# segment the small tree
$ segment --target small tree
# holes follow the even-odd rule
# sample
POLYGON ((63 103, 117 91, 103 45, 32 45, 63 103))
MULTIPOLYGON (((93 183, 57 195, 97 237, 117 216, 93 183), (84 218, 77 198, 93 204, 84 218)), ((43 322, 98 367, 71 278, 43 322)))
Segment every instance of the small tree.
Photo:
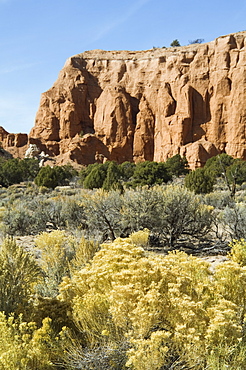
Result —
POLYGON ((189 44, 200 44, 204 42, 204 39, 201 39, 197 38, 199 39, 189 40, 189 44))
POLYGON ((77 174, 77 170, 76 172, 72 167, 72 166, 67 165, 65 166, 56 166, 52 168, 50 166, 46 166, 41 168, 38 174, 35 178, 34 181, 36 185, 54 189, 56 186, 60 185, 64 185, 68 184, 72 177, 77 174))
POLYGON ((185 175, 190 172, 189 171, 188 166, 188 162, 186 158, 184 157, 182 157, 178 154, 176 154, 176 155, 172 157, 167 159, 165 163, 165 166, 167 170, 168 175, 171 176, 178 176, 185 175))
POLYGON ((60 166, 56 166, 54 167, 54 171, 56 176, 58 185, 68 185, 70 180, 79 173, 70 165, 68 164, 69 165, 60 166))
POLYGON ((216 156, 212 157, 207 160, 205 165, 204 168, 209 171, 214 173, 213 174, 216 176, 222 176, 223 174, 229 166, 233 164, 233 157, 225 153, 223 153, 216 156))
POLYGON ((103 164, 96 164, 85 178, 83 182, 83 186, 88 189, 101 188, 103 185, 107 173, 105 168, 103 164))
POLYGON ((85 213, 87 218, 87 222, 90 232, 93 236, 101 238, 103 240, 109 239, 113 240, 121 234, 122 228, 122 219, 121 210, 122 200, 119 192, 111 190, 110 193, 100 189, 91 195, 87 194, 83 201, 85 208, 85 213))
POLYGON ((136 165, 133 175, 133 179, 132 184, 135 186, 139 185, 140 186, 149 185, 160 184, 165 183, 172 179, 171 178, 171 177, 168 173, 166 168, 165 163, 161 162, 160 163, 149 161, 144 161, 146 162, 141 162, 136 165))
POLYGON ((172 47, 177 47, 181 46, 178 40, 179 39, 175 39, 175 41, 174 39, 170 45, 172 47))
POLYGON ((231 207, 227 206, 224 210, 221 216, 222 225, 224 225, 225 230, 228 236, 229 233, 231 240, 245 238, 246 236, 246 208, 245 204, 241 203, 237 204, 238 203, 234 203, 231 207))
POLYGON ((136 165, 135 163, 126 161, 119 165, 120 170, 121 172, 122 180, 125 182, 129 181, 133 175, 136 165))
POLYGON ((93 163, 95 164, 90 164, 87 166, 82 167, 81 170, 80 169, 78 176, 79 174, 79 182, 82 186, 85 179, 89 174, 92 170, 94 166, 95 167, 99 164, 97 163, 93 163))
POLYGON ((232 199, 235 195, 236 189, 236 184, 240 185, 244 182, 246 181, 246 162, 240 159, 234 159, 233 164, 229 166, 226 170, 225 176, 227 185, 230 191, 232 199))
POLYGON ((104 190, 116 189, 122 187, 120 181, 121 176, 121 172, 119 167, 116 163, 112 161, 109 165, 107 169, 107 172, 106 177, 103 183, 103 186, 102 186, 104 190))
POLYGON ((40 169, 38 160, 34 158, 26 158, 22 160, 19 162, 22 173, 22 181, 33 181, 34 179, 37 175, 40 169))
POLYGON ((34 159, 25 159, 21 160, 16 158, 3 161, 5 160, 0 160, 0 185, 7 187, 11 185, 20 183, 22 181, 31 181, 35 178, 39 171, 39 167, 38 160, 34 159))
POLYGON ((223 178, 230 193, 232 198, 234 198, 236 190, 236 184, 242 184, 246 179, 246 162, 240 159, 234 159, 230 156, 224 153, 211 158, 206 162, 204 169, 207 170, 205 171, 215 177, 219 177, 223 178))
POLYGON ((49 166, 46 166, 41 168, 38 174, 34 180, 35 184, 41 187, 42 186, 54 189, 58 184, 58 182, 56 172, 54 169, 49 166))
POLYGON ((16 158, 3 162, 0 168, 0 184, 3 186, 7 187, 14 184, 20 183, 22 180, 22 170, 20 164, 20 160, 16 158))
POLYGON ((139 231, 147 228, 152 232, 160 232, 161 228, 162 210, 163 199, 163 195, 160 187, 154 187, 149 190, 146 186, 141 188, 133 189, 126 190, 124 194, 123 201, 122 213, 124 220, 124 224, 126 229, 130 233, 139 231))
POLYGON ((172 248, 181 236, 201 237, 205 235, 210 231, 212 223, 212 207, 202 204, 198 198, 191 192, 186 189, 179 186, 170 186, 163 192, 163 207, 161 213, 162 220, 161 225, 160 232, 167 241, 169 246, 172 248))
POLYGON ((215 183, 215 178, 212 173, 211 173, 207 171, 203 168, 199 168, 195 170, 186 175, 185 180, 185 186, 190 190, 195 192, 195 194, 206 193, 212 192, 214 183, 215 183))

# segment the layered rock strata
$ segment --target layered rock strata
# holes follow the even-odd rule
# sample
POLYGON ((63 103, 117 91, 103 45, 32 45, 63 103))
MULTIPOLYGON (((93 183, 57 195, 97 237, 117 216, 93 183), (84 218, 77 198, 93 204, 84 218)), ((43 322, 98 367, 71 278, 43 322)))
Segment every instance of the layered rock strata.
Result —
POLYGON ((28 135, 24 133, 18 133, 16 134, 7 132, 4 128, 0 126, 0 147, 2 148, 15 157, 23 157, 28 146, 28 135))
POLYGON ((88 51, 69 58, 52 88, 42 95, 35 125, 29 134, 29 142, 34 143, 48 154, 60 158, 61 162, 72 160, 81 164, 87 164, 108 159, 119 162, 152 160, 163 161, 178 153, 187 157, 191 168, 203 165, 209 157, 224 152, 235 157, 246 159, 246 31, 217 38, 211 43, 189 45, 184 47, 155 49, 146 51, 106 51, 100 50, 88 51))

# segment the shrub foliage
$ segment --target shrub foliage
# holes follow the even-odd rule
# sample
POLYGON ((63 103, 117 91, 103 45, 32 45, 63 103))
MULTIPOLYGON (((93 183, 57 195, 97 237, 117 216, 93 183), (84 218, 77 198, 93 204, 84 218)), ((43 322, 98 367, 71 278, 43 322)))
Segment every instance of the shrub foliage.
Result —
MULTIPOLYGON (((177 155, 164 163, 148 162, 136 164, 127 162, 118 165, 114 162, 91 165, 80 171, 80 180, 83 184, 83 189, 59 188, 42 193, 37 186, 12 186, 0 189, 0 232, 9 235, 0 245, 0 369, 66 369, 132 370, 197 369, 246 369, 245 321, 246 303, 246 249, 245 234, 246 216, 244 184, 244 162, 235 160, 225 154, 208 161, 205 167, 187 174, 186 160, 177 155), (198 252, 204 237, 210 245, 231 241, 230 250, 224 262, 214 265, 177 249, 186 245, 198 252), (33 245, 23 248, 19 246, 19 235, 33 234, 33 245), (153 240, 161 241, 163 254, 148 251, 153 245, 153 240), (187 175, 185 182, 190 189, 182 185, 182 175, 187 175), (212 187, 217 187, 217 191, 211 193, 212 187), (168 184, 175 179, 176 184, 168 184), (17 234, 18 240, 12 239, 17 234)), ((55 180, 64 185, 75 173, 69 168, 47 168, 39 179, 55 180)))

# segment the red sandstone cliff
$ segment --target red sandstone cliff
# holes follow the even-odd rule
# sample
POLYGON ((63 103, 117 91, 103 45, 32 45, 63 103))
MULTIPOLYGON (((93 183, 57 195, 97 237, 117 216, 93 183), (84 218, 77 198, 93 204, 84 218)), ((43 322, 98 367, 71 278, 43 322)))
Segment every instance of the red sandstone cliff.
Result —
POLYGON ((59 157, 61 163, 70 159, 78 163, 86 164, 106 158, 120 162, 149 160, 162 161, 178 153, 186 156, 192 168, 204 164, 208 158, 221 152, 225 152, 235 157, 246 159, 246 31, 221 37, 210 43, 191 45, 184 47, 131 52, 127 51, 106 51, 100 50, 88 51, 69 58, 52 88, 43 94, 36 118, 36 122, 29 136, 30 143, 35 143, 48 154, 59 157))
POLYGON ((15 157, 23 157, 28 147, 28 135, 23 133, 13 134, 15 133, 8 133, 4 128, 0 126, 0 146, 6 150, 9 153, 15 157))

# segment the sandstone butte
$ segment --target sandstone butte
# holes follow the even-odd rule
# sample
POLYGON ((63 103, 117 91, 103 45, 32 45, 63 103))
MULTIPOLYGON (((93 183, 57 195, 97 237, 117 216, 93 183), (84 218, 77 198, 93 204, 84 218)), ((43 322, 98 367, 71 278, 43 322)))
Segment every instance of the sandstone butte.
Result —
POLYGON ((128 161, 163 161, 178 153, 186 157, 191 168, 202 166, 209 157, 224 152, 236 158, 246 159, 246 31, 220 37, 211 42, 172 48, 160 48, 144 51, 109 51, 97 50, 89 51, 70 57, 65 64, 52 88, 42 94, 40 105, 36 117, 35 125, 28 136, 23 134, 9 134, 4 130, 0 131, 4 149, 14 152, 15 147, 19 156, 30 143, 35 143, 42 151, 56 158, 58 165, 73 161, 78 164, 86 164, 103 161, 107 159, 119 162, 128 161))

